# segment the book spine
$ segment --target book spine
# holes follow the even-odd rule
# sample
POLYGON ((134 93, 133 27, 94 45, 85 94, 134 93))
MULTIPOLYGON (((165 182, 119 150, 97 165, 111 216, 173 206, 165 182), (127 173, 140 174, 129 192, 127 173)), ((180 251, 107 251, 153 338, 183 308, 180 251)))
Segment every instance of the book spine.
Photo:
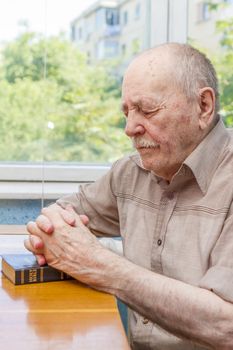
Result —
POLYGON ((55 281, 72 279, 72 277, 61 271, 52 268, 48 266, 43 267, 27 269, 24 269, 16 271, 15 276, 15 284, 17 285, 34 283, 43 282, 55 281))

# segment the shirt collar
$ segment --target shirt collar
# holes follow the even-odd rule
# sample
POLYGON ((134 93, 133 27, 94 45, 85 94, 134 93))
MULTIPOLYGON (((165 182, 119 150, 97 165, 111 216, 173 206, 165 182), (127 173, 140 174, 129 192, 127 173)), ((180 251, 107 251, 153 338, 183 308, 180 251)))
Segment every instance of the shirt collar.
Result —
POLYGON ((221 156, 224 151, 224 147, 229 140, 230 136, 225 127, 221 118, 216 125, 195 149, 186 159, 184 163, 192 172, 202 192, 206 193, 214 172, 218 165, 220 161, 221 156))
MULTIPOLYGON (((177 175, 187 178, 194 176, 203 194, 205 194, 207 190, 215 169, 218 167, 219 161, 224 150, 224 147, 229 140, 230 139, 230 135, 227 131, 221 119, 221 117, 216 125, 207 135, 202 141, 186 159, 176 174, 175 174, 173 179, 169 186, 169 188, 176 184, 172 182, 181 182, 177 180, 177 175)), ((139 167, 145 171, 149 172, 149 170, 145 169, 142 164, 140 156, 137 152, 129 156, 139 167)), ((163 183, 163 179, 154 174, 153 175, 157 181, 163 183)))

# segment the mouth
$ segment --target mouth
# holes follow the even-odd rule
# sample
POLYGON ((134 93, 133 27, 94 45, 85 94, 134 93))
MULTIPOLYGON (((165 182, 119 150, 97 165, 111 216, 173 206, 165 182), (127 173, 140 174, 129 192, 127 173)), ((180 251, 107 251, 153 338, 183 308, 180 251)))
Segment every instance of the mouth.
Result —
POLYGON ((132 140, 134 148, 138 149, 136 150, 151 149, 158 149, 160 146, 160 144, 154 141, 149 140, 140 138, 133 138, 132 140))
POLYGON ((145 149, 157 149, 161 146, 157 145, 152 145, 148 146, 136 146, 137 151, 138 150, 145 149))
POLYGON ((145 147, 144 145, 144 147, 140 146, 141 147, 136 147, 137 152, 142 156, 145 155, 153 154, 157 153, 160 148, 160 146, 149 146, 145 147))

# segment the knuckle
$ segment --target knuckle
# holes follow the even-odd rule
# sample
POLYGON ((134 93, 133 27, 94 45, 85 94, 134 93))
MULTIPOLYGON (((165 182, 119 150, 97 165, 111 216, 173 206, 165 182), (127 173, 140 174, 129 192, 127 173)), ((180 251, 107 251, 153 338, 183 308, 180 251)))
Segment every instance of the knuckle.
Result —
POLYGON ((31 231, 32 231, 34 226, 34 222, 33 221, 29 221, 26 226, 28 232, 31 233, 31 231))
POLYGON ((47 207, 45 207, 41 209, 41 213, 45 215, 46 215, 47 212, 48 214, 49 208, 47 207))

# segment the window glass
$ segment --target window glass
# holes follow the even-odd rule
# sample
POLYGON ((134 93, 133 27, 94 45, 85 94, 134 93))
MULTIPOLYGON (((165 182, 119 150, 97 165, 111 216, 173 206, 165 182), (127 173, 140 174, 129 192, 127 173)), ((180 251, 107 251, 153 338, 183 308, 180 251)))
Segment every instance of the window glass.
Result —
POLYGON ((123 14, 123 25, 126 26, 128 22, 128 11, 124 11, 123 14))
POLYGON ((34 161, 102 163, 111 162, 120 157, 126 152, 131 150, 131 144, 124 135, 124 122, 120 108, 120 83, 112 69, 111 64, 99 63, 99 60, 114 58, 118 55, 118 49, 119 41, 116 37, 117 31, 106 33, 108 37, 104 38, 106 26, 113 27, 119 25, 119 11, 114 8, 95 7, 88 15, 82 16, 82 12, 95 5, 96 1, 79 2, 72 0, 35 0, 11 0, 0 3, 0 118, 1 122, 0 161, 34 161), (98 31, 99 35, 94 43, 92 39, 98 31), (89 39, 90 45, 86 46, 89 39))
POLYGON ((233 80, 232 70, 233 64, 233 57, 232 53, 233 45, 233 2, 229 1, 219 0, 220 1, 198 2, 192 1, 189 3, 188 22, 189 20, 188 33, 189 42, 205 53, 212 61, 216 69, 219 80, 220 96, 220 113, 227 127, 233 127, 233 106, 232 102, 233 80), (196 22, 195 17, 201 20, 196 22), (199 17, 201 13, 202 18, 199 17))
POLYGON ((137 21, 140 17, 141 8, 141 4, 139 3, 137 3, 135 9, 135 18, 137 21))
POLYGON ((119 13, 118 9, 107 9, 106 12, 106 21, 107 25, 112 26, 119 25, 119 13))
POLYGON ((111 162, 132 150, 130 142, 124 134, 124 119, 120 110, 120 84, 124 70, 133 56, 143 50, 165 41, 173 41, 175 32, 183 21, 182 38, 186 37, 190 43, 204 51, 212 60, 216 67, 220 81, 221 99, 221 111, 226 125, 233 126, 232 99, 233 84, 232 71, 233 61, 232 57, 233 43, 233 4, 230 0, 209 1, 189 0, 189 6, 180 8, 187 1, 168 0, 166 11, 164 11, 164 2, 160 2, 161 12, 155 5, 154 1, 142 1, 134 0, 103 2, 88 0, 82 2, 75 0, 10 0, 0 2, 0 161, 30 161, 41 162, 42 159, 53 162, 111 162), (178 5, 181 16, 173 15, 178 5), (132 13, 132 21, 128 20, 132 13))
POLYGON ((101 8, 96 11, 95 19, 96 17, 96 29, 99 30, 100 30, 105 26, 106 22, 106 16, 105 18, 106 13, 106 9, 101 8))

